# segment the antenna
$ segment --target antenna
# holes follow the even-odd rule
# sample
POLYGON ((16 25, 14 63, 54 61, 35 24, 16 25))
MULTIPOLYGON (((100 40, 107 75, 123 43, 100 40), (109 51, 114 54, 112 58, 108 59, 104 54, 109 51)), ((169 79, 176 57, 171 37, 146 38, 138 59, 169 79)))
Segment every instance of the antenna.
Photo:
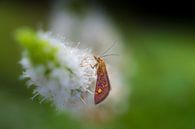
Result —
POLYGON ((102 56, 100 57, 104 57, 106 53, 110 50, 112 49, 110 48, 113 48, 116 43, 116 40, 110 47, 101 54, 102 56))
POLYGON ((115 54, 113 53, 111 54, 104 55, 101 57, 105 58, 103 57, 112 56, 119 56, 119 54, 115 54))

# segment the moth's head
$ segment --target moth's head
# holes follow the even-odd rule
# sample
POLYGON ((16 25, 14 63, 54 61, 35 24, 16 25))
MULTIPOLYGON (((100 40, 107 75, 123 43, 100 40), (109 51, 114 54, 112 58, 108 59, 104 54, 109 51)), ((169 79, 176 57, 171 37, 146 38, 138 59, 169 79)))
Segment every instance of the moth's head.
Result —
POLYGON ((102 60, 100 57, 94 56, 94 58, 99 64, 102 60))

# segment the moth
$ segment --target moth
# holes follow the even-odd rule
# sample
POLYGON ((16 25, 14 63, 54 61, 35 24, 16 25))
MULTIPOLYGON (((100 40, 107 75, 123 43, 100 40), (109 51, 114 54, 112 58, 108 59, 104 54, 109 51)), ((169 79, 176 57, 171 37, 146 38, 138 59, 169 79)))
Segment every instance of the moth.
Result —
POLYGON ((114 42, 110 48, 109 48, 100 55, 104 55, 102 56, 94 56, 94 59, 98 62, 93 66, 96 67, 97 71, 96 74, 97 72, 97 77, 95 89, 94 100, 95 104, 99 104, 101 102, 106 99, 106 98, 109 94, 111 89, 111 87, 110 83, 109 78, 106 67, 106 64, 103 58, 104 57, 114 55, 119 55, 117 54, 106 54, 115 44, 117 42, 114 42))
MULTIPOLYGON (((106 53, 114 46, 116 42, 112 45, 112 46, 105 51, 103 52, 105 53, 101 54, 103 56, 93 56, 96 61, 95 65, 92 66, 90 63, 91 68, 96 68, 97 71, 96 72, 97 78, 95 88, 94 98, 94 102, 95 104, 99 104, 101 102, 106 99, 110 92, 111 88, 111 87, 110 83, 109 78, 106 67, 106 64, 103 58, 108 56, 115 55, 119 55, 117 54, 104 54, 106 53)), ((83 103, 86 104, 85 100, 83 99, 86 97, 82 96, 80 98, 83 103)), ((89 90, 87 91, 92 94, 94 94, 89 90)), ((83 66, 82 64, 81 62, 81 66, 83 66)))
POLYGON ((101 102, 108 96, 111 89, 110 83, 107 71, 105 62, 104 62, 103 58, 94 56, 94 58, 97 62, 97 64, 93 67, 96 67, 97 71, 97 77, 95 90, 94 99, 95 104, 99 104, 101 102))

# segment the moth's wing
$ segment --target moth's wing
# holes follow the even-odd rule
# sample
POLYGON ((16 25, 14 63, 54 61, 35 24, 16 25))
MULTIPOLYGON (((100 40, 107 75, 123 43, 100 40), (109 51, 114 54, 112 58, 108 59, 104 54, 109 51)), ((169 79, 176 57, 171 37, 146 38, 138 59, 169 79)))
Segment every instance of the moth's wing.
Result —
POLYGON ((105 65, 101 66, 99 66, 97 70, 97 79, 96 83, 95 94, 94 98, 95 104, 97 104, 103 101, 108 95, 110 91, 110 84, 109 79, 105 65))

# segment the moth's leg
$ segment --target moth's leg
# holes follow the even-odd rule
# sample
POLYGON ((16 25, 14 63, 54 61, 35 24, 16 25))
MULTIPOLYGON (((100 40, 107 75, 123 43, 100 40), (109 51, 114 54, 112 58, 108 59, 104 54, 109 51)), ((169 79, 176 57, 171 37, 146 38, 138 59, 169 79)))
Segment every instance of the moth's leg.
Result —
POLYGON ((81 96, 80 98, 81 102, 84 104, 86 104, 86 102, 81 96))
POLYGON ((86 101, 87 92, 85 92, 80 95, 80 99, 83 104, 87 104, 86 101))
POLYGON ((92 90, 87 89, 87 92, 93 95, 95 94, 91 91, 92 90))
POLYGON ((92 69, 97 68, 98 64, 97 62, 93 67, 90 63, 90 65, 92 69))
MULTIPOLYGON (((90 65, 92 69, 97 68, 98 67, 98 63, 96 63, 96 64, 92 66, 90 63, 90 65)), ((97 75, 97 72, 95 72, 95 75, 97 75)))

